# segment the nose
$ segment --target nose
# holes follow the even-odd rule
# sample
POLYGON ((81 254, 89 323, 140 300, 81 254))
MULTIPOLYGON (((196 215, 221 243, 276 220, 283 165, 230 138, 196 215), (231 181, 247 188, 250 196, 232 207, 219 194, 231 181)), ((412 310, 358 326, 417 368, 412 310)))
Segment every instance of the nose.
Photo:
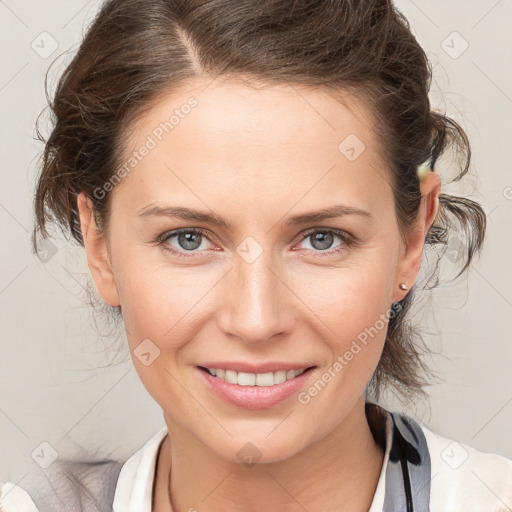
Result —
POLYGON ((294 310, 294 294, 287 286, 285 277, 266 255, 264 251, 256 260, 251 263, 246 262, 243 258, 236 258, 232 270, 224 281, 222 293, 224 297, 219 313, 219 322, 221 330, 226 336, 235 337, 245 343, 254 344, 260 343, 291 333, 296 317, 294 310))

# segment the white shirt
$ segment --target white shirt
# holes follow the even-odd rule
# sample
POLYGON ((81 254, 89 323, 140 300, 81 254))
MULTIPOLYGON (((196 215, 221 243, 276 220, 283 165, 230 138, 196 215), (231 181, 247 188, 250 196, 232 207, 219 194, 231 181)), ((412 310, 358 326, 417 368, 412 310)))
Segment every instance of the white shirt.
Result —
MULTIPOLYGON (((436 435, 423 425, 417 423, 424 435, 430 458, 430 512, 499 512, 512 511, 512 460, 498 455, 481 453, 467 445, 436 435)), ((151 512, 152 490, 157 456, 160 445, 167 433, 167 427, 163 427, 123 464, 117 480, 113 504, 113 512, 151 512)), ((386 421, 386 446, 383 464, 374 497, 369 512, 380 512, 384 511, 386 494, 400 494, 400 489, 386 489, 386 471, 391 472, 390 454, 393 438, 393 421, 389 412, 386 421)), ((0 512, 48 512, 38 510, 27 492, 20 487, 8 482, 0 486, 0 512)), ((405 508, 392 512, 406 512, 405 508)))

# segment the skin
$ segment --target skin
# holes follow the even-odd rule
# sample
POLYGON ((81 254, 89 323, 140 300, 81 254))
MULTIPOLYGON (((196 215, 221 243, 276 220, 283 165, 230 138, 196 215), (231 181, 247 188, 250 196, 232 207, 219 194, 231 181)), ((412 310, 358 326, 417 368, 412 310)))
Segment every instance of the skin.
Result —
MULTIPOLYGON (((340 102, 323 91, 281 85, 256 88, 236 80, 207 82, 200 79, 161 97, 129 130, 128 153, 144 144, 149 133, 193 95, 199 104, 113 189, 108 238, 100 234, 93 220, 91 202, 80 193, 78 203, 88 262, 98 293, 112 306, 121 305, 133 362, 144 386, 161 407, 170 434, 162 443, 156 471, 154 511, 172 511, 167 494, 169 474, 174 511, 226 511, 335 511, 342 502, 345 510, 367 511, 371 504, 383 462, 383 452, 373 439, 364 414, 364 392, 380 358, 386 334, 384 328, 305 406, 295 395, 268 409, 250 410, 227 404, 210 392, 198 376, 196 366, 207 360, 286 361, 316 365, 305 387, 315 382, 361 333, 407 293, 398 287, 402 282, 411 287, 419 271, 425 236, 437 213, 440 179, 436 172, 428 172, 421 181, 422 202, 416 222, 403 237, 395 217, 393 191, 369 110, 353 97, 340 102), (137 212, 152 203, 184 206, 221 216, 233 226, 228 228, 169 217, 137 217, 137 212), (209 236, 187 257, 177 257, 155 242, 159 235, 181 228, 204 228, 209 236), (370 216, 353 214, 297 225, 285 226, 287 217, 340 204, 367 210, 370 216), (357 239, 352 246, 334 234, 330 245, 314 244, 314 234, 303 240, 301 235, 311 229, 340 229, 357 239), (337 148, 348 134, 356 134, 367 148, 355 161, 348 160, 337 148), (235 251, 248 235, 254 238, 264 251, 250 264, 235 251), (145 338, 159 348, 160 356, 146 367, 133 353, 145 338), (262 453, 258 463, 250 466, 241 463, 236 453, 249 441, 262 453)), ((165 245, 186 253, 177 236, 172 238, 165 245)))

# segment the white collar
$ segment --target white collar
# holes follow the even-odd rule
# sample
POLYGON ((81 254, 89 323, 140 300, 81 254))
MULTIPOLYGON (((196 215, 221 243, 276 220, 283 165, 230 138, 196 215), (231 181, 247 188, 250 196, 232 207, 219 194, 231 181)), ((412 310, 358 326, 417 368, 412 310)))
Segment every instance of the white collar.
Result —
POLYGON ((129 458, 124 464, 118 478, 113 504, 113 512, 151 512, 152 490, 156 467, 156 461, 158 450, 168 431, 166 426, 159 431, 140 449, 129 458))

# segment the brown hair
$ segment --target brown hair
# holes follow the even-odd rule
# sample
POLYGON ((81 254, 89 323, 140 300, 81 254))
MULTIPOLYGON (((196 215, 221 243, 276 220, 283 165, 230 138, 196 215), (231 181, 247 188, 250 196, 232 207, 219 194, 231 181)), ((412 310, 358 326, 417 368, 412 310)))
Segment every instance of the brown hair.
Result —
MULTIPOLYGON (((453 119, 431 109, 428 95, 432 72, 430 62, 410 30, 408 22, 389 0, 107 0, 91 25, 76 55, 61 76, 50 108, 53 114, 53 131, 45 142, 41 173, 37 185, 34 202, 36 223, 33 233, 33 247, 36 252, 38 233, 47 238, 46 222, 55 222, 83 246, 77 207, 77 196, 82 190, 92 199, 97 223, 106 236, 109 222, 109 193, 100 199, 93 192, 111 179, 121 161, 124 136, 132 121, 160 95, 198 76, 246 77, 265 83, 288 83, 348 92, 363 98, 377 119, 377 133, 384 149, 395 197, 397 218, 402 231, 411 225, 417 216, 421 198, 417 167, 427 161, 432 169, 446 148, 453 146, 459 156, 457 181, 467 173, 471 156, 469 143, 463 130, 453 119)), ((404 396, 420 392, 427 381, 421 375, 426 368, 421 356, 419 331, 408 322, 406 314, 412 304, 414 287, 395 309, 397 314, 390 318, 385 347, 369 388, 377 398, 385 383, 392 383, 404 396)), ((439 214, 426 239, 426 243, 446 247, 451 229, 458 226, 464 252, 462 274, 483 244, 486 219, 480 204, 466 198, 441 193, 439 214)))

